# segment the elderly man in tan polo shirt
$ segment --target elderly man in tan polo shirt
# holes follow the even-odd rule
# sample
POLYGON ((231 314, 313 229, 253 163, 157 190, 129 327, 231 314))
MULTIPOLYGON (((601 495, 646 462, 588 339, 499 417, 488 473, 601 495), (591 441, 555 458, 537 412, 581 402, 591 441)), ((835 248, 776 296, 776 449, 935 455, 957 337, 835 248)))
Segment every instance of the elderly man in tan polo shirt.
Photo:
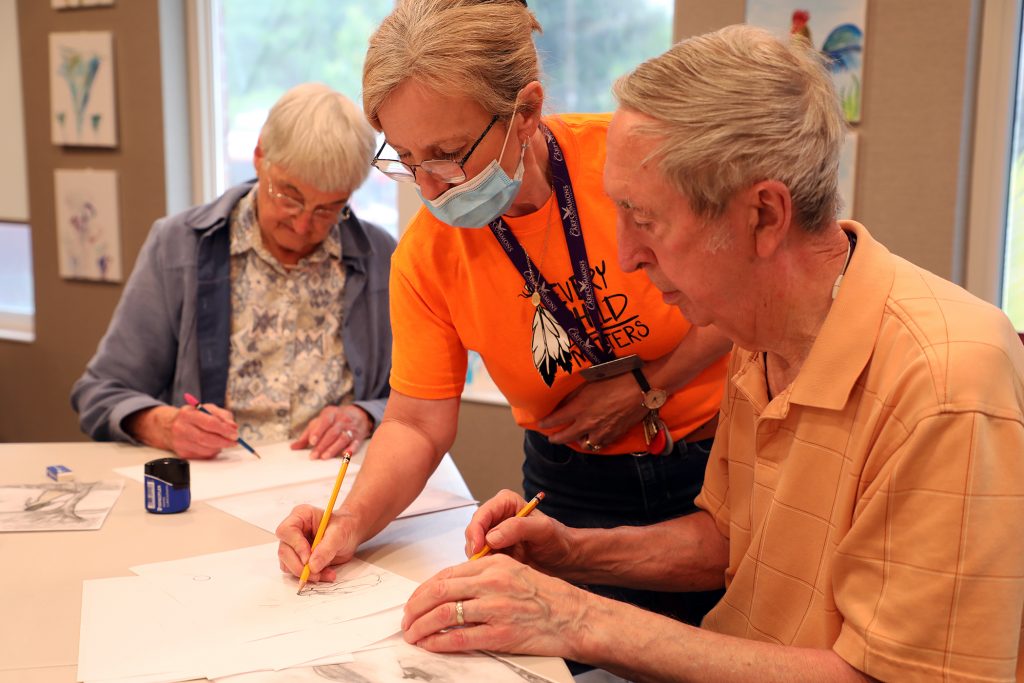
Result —
POLYGON ((565 656, 643 680, 861 681, 1022 680, 1021 636, 1024 601, 1024 349, 1003 312, 891 253, 856 222, 837 221, 837 163, 845 126, 828 75, 815 54, 750 27, 732 27, 680 43, 616 83, 620 105, 609 130, 605 188, 619 208, 619 258, 628 269, 641 269, 696 325, 716 325, 736 342, 718 430, 696 514, 651 526, 603 530, 567 528, 538 512, 516 519, 523 500, 507 490, 481 507, 467 531, 467 553, 487 544, 506 553, 453 567, 426 582, 409 601, 403 625, 406 639, 436 651, 479 649, 565 656), (579 590, 565 581, 685 591, 727 588, 699 629, 579 590))

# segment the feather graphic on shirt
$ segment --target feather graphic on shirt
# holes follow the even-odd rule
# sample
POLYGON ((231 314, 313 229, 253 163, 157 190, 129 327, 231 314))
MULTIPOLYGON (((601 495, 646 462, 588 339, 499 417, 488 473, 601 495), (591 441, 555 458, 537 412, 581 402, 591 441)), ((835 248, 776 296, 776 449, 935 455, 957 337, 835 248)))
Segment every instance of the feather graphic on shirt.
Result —
POLYGON ((544 306, 536 306, 532 326, 532 344, 533 360, 545 383, 550 387, 553 382, 558 367, 563 368, 569 374, 572 370, 572 357, 570 351, 570 339, 566 333, 544 306))

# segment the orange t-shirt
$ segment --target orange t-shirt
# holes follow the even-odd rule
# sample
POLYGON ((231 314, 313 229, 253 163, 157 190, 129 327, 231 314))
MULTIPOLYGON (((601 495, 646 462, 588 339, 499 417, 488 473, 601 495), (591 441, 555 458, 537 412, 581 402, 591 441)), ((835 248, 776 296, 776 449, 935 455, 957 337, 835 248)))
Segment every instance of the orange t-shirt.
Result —
MULTIPOLYGON (((391 387, 397 391, 416 398, 439 399, 460 396, 466 377, 468 349, 479 352, 491 377, 508 400, 518 425, 532 430, 566 395, 584 381, 578 371, 592 364, 573 345, 571 374, 559 369, 550 388, 534 366, 531 348, 534 307, 524 295, 524 281, 488 228, 454 228, 438 221, 422 207, 405 232, 393 257, 390 288, 391 316, 394 339, 391 387)), ((676 307, 667 306, 643 272, 624 273, 616 260, 615 207, 602 190, 606 132, 611 114, 575 114, 545 119, 562 148, 570 174, 605 332, 617 357, 633 354, 650 361, 668 353, 677 346, 691 327, 676 307)), ((531 215, 505 219, 510 228, 555 291, 593 335, 594 331, 584 312, 574 278, 556 199, 552 194, 547 203, 531 215)), ((659 413, 677 439, 714 417, 718 410, 723 390, 727 356, 723 356, 671 397, 659 413)), ((604 453, 621 453, 646 450, 639 423, 617 442, 605 445, 604 453)))
POLYGON ((711 514, 730 544, 725 596, 703 621, 704 629, 798 647, 830 648, 858 670, 885 681, 1012 681, 1024 674, 1021 645, 1024 604, 1024 538, 1019 527, 1024 511, 1024 350, 1005 315, 956 286, 891 254, 857 223, 843 221, 843 228, 858 235, 857 245, 835 302, 793 384, 768 401, 762 354, 736 348, 717 436, 697 504, 711 514))

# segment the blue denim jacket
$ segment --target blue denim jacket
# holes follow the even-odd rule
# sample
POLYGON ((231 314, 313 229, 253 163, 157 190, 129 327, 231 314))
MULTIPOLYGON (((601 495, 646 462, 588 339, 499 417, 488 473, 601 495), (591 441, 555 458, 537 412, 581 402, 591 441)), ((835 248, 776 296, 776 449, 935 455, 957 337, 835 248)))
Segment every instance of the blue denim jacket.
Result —
MULTIPOLYGON (((231 318, 230 291, 229 217, 234 207, 254 184, 254 180, 234 187, 213 202, 156 221, 144 244, 107 331, 84 373, 71 389, 71 406, 78 412, 81 429, 93 439, 135 442, 121 426, 125 418, 138 410, 161 405, 183 406, 186 391, 206 402, 224 406, 228 373, 231 318)), ((388 280, 395 240, 380 228, 358 220, 354 215, 341 224, 342 261, 347 275, 341 307, 344 311, 342 337, 347 360, 353 374, 355 403, 372 415, 379 424, 388 398, 392 339, 389 319, 388 280)))

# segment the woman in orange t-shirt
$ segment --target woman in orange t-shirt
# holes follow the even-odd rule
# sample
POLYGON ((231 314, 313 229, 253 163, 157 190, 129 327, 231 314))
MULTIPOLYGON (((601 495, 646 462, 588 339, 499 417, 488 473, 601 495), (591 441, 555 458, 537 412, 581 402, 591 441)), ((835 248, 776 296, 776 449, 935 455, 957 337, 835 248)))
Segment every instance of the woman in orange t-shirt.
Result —
MULTIPOLYGON (((547 494, 542 511, 571 526, 592 527, 649 524, 694 511, 693 500, 700 489, 722 393, 729 342, 712 329, 692 327, 641 272, 623 272, 616 259, 616 207, 601 189, 608 115, 541 116, 544 93, 532 31, 541 29, 523 1, 405 0, 387 17, 371 39, 363 79, 364 109, 371 123, 387 136, 372 165, 393 179, 414 184, 424 206, 409 225, 393 258, 390 291, 394 343, 390 403, 353 488, 309 562, 314 574, 329 563, 348 560, 359 543, 377 533, 414 499, 454 439, 469 350, 478 351, 525 432, 524 488, 528 497, 542 490, 547 494)), ((298 574, 320 517, 317 510, 303 505, 280 526, 282 564, 298 574)), ((603 592, 695 622, 712 605, 718 594, 671 603, 667 596, 616 589, 603 592)))

